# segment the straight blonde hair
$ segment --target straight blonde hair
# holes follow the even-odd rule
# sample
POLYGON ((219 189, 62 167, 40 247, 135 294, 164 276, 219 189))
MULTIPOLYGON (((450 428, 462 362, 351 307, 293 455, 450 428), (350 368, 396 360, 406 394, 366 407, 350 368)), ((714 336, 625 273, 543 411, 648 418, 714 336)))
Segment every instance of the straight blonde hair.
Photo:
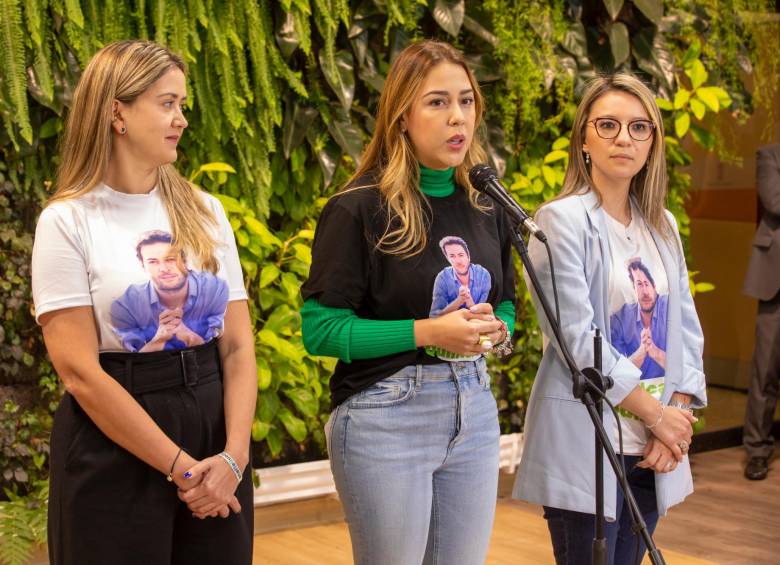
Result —
POLYGON ((590 189, 594 190, 601 204, 602 198, 592 179, 589 165, 585 162, 583 148, 587 124, 591 108, 596 101, 608 92, 617 91, 625 92, 637 98, 643 106, 654 126, 653 140, 646 164, 632 179, 629 191, 636 199, 645 221, 664 237, 670 239, 674 237, 673 229, 665 214, 668 181, 666 166, 664 132, 663 121, 653 93, 645 84, 632 74, 625 72, 621 72, 610 75, 599 76, 589 81, 576 113, 569 148, 569 160, 561 192, 554 200, 574 194, 582 194, 590 189))
MULTIPOLYGON (((85 68, 74 93, 72 106, 68 115, 60 148, 61 164, 58 171, 55 191, 47 204, 80 197, 102 182, 112 154, 113 144, 112 120, 114 100, 131 103, 167 72, 174 68, 187 72, 183 60, 164 47, 149 41, 127 40, 109 44, 96 53, 85 68)), ((200 268, 214 272, 219 269, 215 254, 217 242, 209 227, 216 228, 218 224, 215 215, 207 206, 200 189, 179 174, 171 163, 157 167, 157 185, 162 201, 168 214, 173 236, 173 247, 184 251, 200 268)))
POLYGON ((376 244, 376 248, 385 253, 406 258, 419 254, 427 247, 429 220, 423 207, 427 204, 419 188, 420 170, 411 142, 401 127, 403 118, 413 104, 427 75, 434 66, 446 62, 461 66, 466 73, 474 93, 476 119, 473 139, 462 164, 455 168, 455 182, 466 189, 470 203, 479 211, 487 208, 478 202, 479 193, 471 186, 467 174, 471 167, 487 159, 479 139, 480 127, 484 110, 484 101, 477 82, 461 53, 448 43, 428 40, 407 46, 394 61, 387 75, 379 102, 373 136, 362 156, 360 165, 346 185, 348 190, 359 188, 354 182, 367 175, 375 177, 375 186, 381 193, 388 208, 388 219, 385 231, 376 244))

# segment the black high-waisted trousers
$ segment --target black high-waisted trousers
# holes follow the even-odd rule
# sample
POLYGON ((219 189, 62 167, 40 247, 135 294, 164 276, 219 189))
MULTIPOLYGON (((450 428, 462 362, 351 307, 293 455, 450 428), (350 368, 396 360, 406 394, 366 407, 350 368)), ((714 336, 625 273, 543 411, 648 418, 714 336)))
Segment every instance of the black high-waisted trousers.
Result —
MULTIPOLYGON (((107 438, 95 425, 71 395, 66 393, 55 414, 51 442, 48 532, 49 555, 52 565, 172 565, 251 564, 253 533, 253 491, 251 472, 247 471, 236 493, 243 510, 226 518, 194 519, 185 504, 178 499, 175 484, 167 481, 165 476, 107 438)), ((226 442, 221 364, 216 343, 212 342, 184 350, 147 353, 101 353, 100 362, 105 371, 125 387, 165 433, 192 456, 199 460, 223 451, 226 442)))

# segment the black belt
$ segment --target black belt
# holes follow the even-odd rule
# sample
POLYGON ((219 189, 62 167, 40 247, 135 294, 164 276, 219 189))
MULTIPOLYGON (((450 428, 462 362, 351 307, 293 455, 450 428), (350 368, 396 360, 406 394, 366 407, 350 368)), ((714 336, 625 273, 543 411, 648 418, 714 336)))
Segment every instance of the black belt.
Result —
POLYGON ((219 353, 215 339, 205 344, 186 349, 143 353, 117 352, 104 352, 99 355, 99 360, 103 369, 132 394, 140 394, 174 388, 188 388, 220 380, 222 375, 219 353))

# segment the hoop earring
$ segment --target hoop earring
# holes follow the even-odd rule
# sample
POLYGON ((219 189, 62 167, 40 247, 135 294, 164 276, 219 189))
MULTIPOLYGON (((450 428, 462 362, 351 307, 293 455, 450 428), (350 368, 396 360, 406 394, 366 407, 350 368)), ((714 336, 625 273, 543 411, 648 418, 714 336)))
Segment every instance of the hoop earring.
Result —
POLYGON ((119 131, 120 135, 125 135, 127 130, 125 126, 122 126, 119 131))

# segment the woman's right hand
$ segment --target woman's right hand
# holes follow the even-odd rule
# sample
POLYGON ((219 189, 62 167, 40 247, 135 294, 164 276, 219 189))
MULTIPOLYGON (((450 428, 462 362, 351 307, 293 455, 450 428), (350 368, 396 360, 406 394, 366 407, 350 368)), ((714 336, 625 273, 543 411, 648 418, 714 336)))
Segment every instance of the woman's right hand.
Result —
MULTIPOLYGON (((691 444, 693 432, 692 424, 699 420, 688 411, 665 405, 662 418, 650 431, 657 438, 672 451, 677 461, 681 461, 691 444), (684 453, 680 446, 683 442, 687 446, 684 453)), ((654 422, 645 422, 646 424, 653 425, 654 422)))
POLYGON ((493 314, 475 313, 465 309, 460 309, 436 318, 431 318, 414 321, 414 334, 417 347, 433 346, 440 347, 448 351, 463 355, 475 355, 483 353, 493 347, 484 347, 489 344, 480 344, 480 334, 493 334, 501 331, 502 326, 493 314))
MULTIPOLYGON (((173 482, 178 487, 180 499, 181 494, 200 485, 203 479, 202 474, 189 478, 184 478, 184 473, 197 465, 200 461, 190 456, 186 452, 182 451, 174 467, 173 478, 173 482)), ((240 505, 237 499, 234 495, 229 503, 220 505, 207 513, 203 513, 193 512, 193 516, 197 518, 203 519, 207 517, 217 517, 228 518, 231 509, 235 512, 240 512, 240 505)))

